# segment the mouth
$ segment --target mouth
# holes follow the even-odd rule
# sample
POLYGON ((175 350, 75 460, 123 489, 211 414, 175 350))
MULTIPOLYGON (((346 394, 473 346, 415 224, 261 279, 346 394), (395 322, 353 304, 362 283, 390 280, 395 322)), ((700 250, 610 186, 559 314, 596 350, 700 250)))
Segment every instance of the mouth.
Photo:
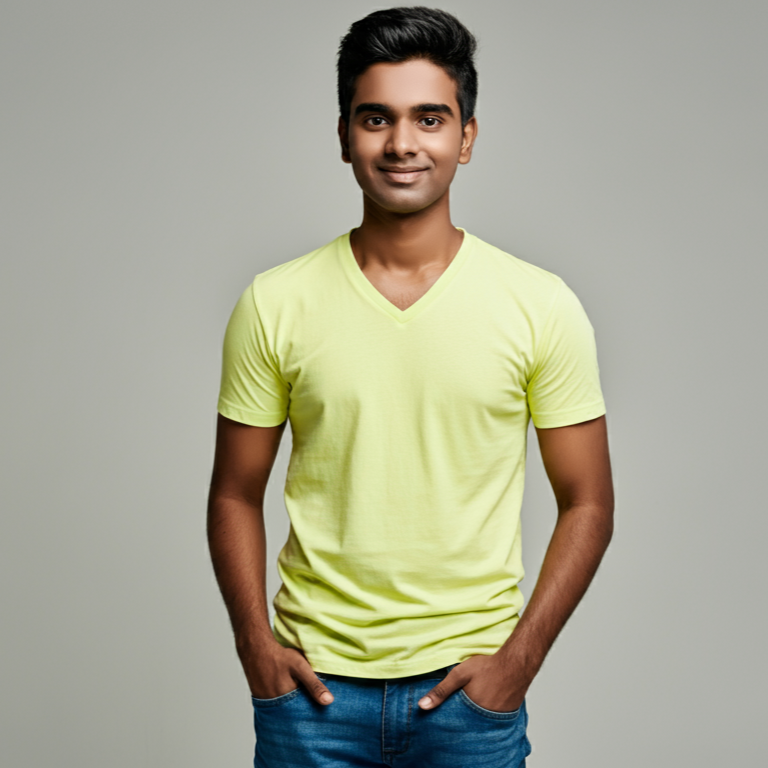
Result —
POLYGON ((380 168, 385 177, 392 181, 402 183, 407 183, 412 182, 423 176, 427 172, 427 168, 410 168, 404 169, 380 168))

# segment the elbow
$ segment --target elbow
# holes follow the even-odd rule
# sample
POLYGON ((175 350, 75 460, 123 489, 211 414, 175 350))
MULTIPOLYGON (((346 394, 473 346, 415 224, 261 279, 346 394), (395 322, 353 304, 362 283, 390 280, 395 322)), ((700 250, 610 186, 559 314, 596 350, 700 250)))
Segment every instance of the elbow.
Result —
POLYGON ((613 538, 614 532, 614 505, 612 500, 609 504, 604 506, 601 512, 602 530, 606 550, 613 538))

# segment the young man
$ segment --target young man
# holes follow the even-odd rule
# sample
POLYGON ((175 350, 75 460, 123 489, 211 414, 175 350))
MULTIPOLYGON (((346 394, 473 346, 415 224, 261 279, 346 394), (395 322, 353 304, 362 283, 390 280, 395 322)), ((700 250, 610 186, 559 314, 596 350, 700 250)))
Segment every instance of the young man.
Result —
POLYGON ((252 697, 257 738, 255 765, 269 768, 396 765, 402 768, 510 768, 523 765, 530 751, 524 697, 555 638, 587 589, 612 535, 613 493, 602 396, 592 327, 577 298, 559 277, 516 258, 451 223, 448 192, 458 165, 469 162, 477 133, 475 39, 456 18, 435 8, 411 7, 378 11, 353 24, 340 47, 338 69, 341 157, 352 167, 364 199, 363 223, 318 249, 260 273, 239 297, 225 334, 216 451, 209 506, 209 539, 214 569, 232 621, 236 644, 252 697), (520 520, 528 422, 532 417, 557 503, 558 519, 533 595, 522 617, 520 520), (284 494, 292 528, 277 561, 283 584, 274 601, 275 625, 270 628, 265 593, 264 491, 287 419, 291 421, 293 445, 284 494))

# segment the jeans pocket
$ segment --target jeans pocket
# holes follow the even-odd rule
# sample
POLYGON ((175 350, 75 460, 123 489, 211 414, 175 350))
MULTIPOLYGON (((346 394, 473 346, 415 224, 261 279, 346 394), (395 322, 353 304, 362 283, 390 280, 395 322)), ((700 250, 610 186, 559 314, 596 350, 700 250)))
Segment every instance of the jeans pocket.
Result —
POLYGON ((517 709, 506 712, 501 712, 487 709, 478 704, 471 699, 462 687, 458 691, 460 700, 469 708, 478 714, 489 719, 513 721, 517 720, 524 708, 525 700, 517 709))
POLYGON ((289 701, 296 697, 300 691, 300 686, 276 697, 266 698, 257 698, 251 694, 251 697, 253 705, 259 707, 267 707, 280 705, 289 701))

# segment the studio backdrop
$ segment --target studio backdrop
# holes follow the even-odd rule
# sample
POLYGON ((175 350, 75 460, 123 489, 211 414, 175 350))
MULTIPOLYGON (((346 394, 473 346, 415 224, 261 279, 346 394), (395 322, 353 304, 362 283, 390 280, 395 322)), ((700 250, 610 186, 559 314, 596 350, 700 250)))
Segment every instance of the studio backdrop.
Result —
MULTIPOLYGON (((235 301, 256 273, 315 249, 361 222, 362 194, 339 152, 334 55, 349 24, 381 6, 358 1, 298 2, 135 0, 128 2, 6 0, 0 4, 2 248, 2 586, 0 763, 11 768, 98 768, 248 766, 253 758, 251 702, 208 555, 205 528, 224 328, 235 301)), ((616 486, 616 533, 592 586, 555 644, 528 695, 533 768, 756 766, 764 764, 765 613, 761 606, 765 534, 766 327, 768 72, 768 7, 764 2, 452 1, 445 5, 479 38, 478 136, 471 163, 459 168, 452 187, 452 222, 499 248, 561 276, 579 296, 595 327, 616 486)), ((523 512, 524 594, 529 597, 557 514, 532 432, 523 512)), ((287 429, 267 492, 270 601, 280 586, 275 563, 290 525, 281 494, 292 441, 287 429)))

